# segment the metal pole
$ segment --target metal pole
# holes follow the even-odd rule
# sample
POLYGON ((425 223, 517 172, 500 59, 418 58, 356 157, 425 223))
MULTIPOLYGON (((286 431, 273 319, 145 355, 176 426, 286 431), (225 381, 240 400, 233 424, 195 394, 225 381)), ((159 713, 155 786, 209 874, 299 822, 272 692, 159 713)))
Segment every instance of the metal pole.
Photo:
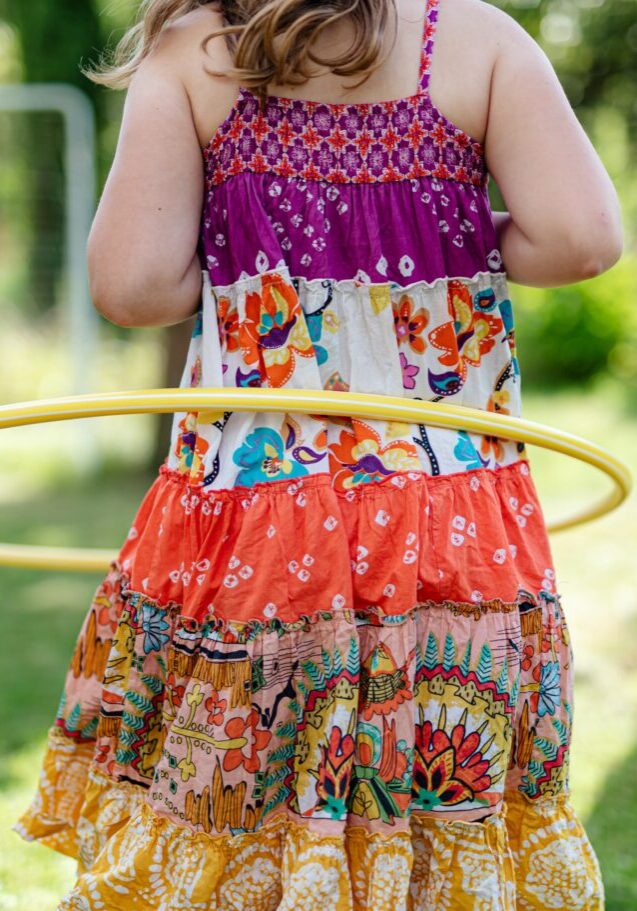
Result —
MULTIPOLYGON (((81 394, 95 389, 93 371, 99 323, 98 316, 90 301, 86 257, 86 244, 95 209, 96 189, 95 156, 95 124, 93 107, 88 97, 77 87, 63 83, 27 83, 0 85, 0 111, 57 111, 63 116, 65 131, 65 187, 66 209, 65 244, 65 269, 66 291, 69 303, 67 312, 72 368, 71 387, 74 392, 81 394)), ((76 426, 69 455, 77 472, 85 473, 95 468, 99 461, 99 448, 96 443, 95 428, 90 429, 84 420, 76 426)))

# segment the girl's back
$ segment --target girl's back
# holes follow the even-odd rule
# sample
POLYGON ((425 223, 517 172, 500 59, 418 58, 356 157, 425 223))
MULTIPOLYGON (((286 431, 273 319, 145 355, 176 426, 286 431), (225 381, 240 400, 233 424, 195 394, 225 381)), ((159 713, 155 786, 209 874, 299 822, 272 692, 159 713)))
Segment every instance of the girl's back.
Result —
MULTIPOLYGON (((548 537, 524 446, 511 440, 419 424, 306 414, 226 412, 177 413, 169 452, 85 621, 49 748, 50 780, 17 830, 82 857, 82 875, 59 909, 146 906, 169 911, 218 908, 430 911, 434 909, 602 909, 603 893, 595 855, 568 799, 568 760, 572 715, 572 657, 548 537), (51 833, 51 795, 82 746, 82 774, 66 777, 65 801, 77 809, 51 833)), ((118 152, 93 228, 89 249, 94 303, 122 325, 169 325, 197 311, 181 385, 329 389, 455 402, 488 411, 521 414, 520 379, 508 278, 529 284, 558 284, 595 274, 618 258, 621 238, 615 193, 541 51, 507 15, 474 0, 404 0, 395 31, 376 0, 340 1, 331 12, 358 10, 361 20, 326 17, 314 53, 364 61, 366 42, 394 50, 367 82, 346 94, 337 75, 327 72, 299 85, 270 79, 266 95, 202 70, 198 42, 221 23, 220 14, 205 6, 176 19, 138 66, 129 91, 118 152), (494 175, 511 211, 492 213, 487 186, 494 175)), ((325 3, 248 1, 254 40, 272 56, 304 50, 303 21, 320 23, 325 3)), ((233 62, 224 40, 210 41, 211 66, 224 70, 233 62)))

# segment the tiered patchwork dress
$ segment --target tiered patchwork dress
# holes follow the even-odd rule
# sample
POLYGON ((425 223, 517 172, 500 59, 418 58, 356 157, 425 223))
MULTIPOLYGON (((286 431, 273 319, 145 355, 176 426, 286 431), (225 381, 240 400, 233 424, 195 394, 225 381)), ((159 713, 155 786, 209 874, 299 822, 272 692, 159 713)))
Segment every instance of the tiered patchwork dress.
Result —
MULTIPOLYGON (((195 411, 175 414, 170 451, 136 513, 125 543, 96 592, 78 637, 34 800, 14 827, 19 833, 78 859, 78 879, 57 911, 527 911, 601 911, 604 900, 597 859, 568 798, 568 764, 573 702, 573 662, 544 519, 523 444, 493 436, 417 424, 312 414, 195 411)), ((345 390, 455 403, 489 411, 520 415, 520 382, 512 308, 490 208, 484 147, 439 112, 427 93, 439 0, 427 0, 419 92, 405 99, 368 104, 328 104, 269 97, 263 109, 246 89, 203 153, 207 189, 201 223, 202 297, 182 379, 185 387, 264 387, 345 390)))

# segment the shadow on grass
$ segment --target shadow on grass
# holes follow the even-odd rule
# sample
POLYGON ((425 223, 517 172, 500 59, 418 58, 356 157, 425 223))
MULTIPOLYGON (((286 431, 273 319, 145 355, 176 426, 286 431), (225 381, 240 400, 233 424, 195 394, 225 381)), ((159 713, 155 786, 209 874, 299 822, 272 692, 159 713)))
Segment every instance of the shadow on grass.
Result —
POLYGON ((605 782, 603 794, 587 819, 586 828, 598 856, 604 877, 606 896, 606 911, 635 911, 637 907, 637 744, 626 760, 610 773, 605 782))

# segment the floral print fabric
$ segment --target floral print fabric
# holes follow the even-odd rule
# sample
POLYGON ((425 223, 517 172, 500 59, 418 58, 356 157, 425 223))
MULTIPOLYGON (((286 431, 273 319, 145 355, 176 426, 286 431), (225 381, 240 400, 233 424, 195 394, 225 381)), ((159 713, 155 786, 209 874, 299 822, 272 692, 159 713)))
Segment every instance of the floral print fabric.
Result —
MULTIPOLYGON (((285 268, 217 289, 214 294, 204 273, 204 314, 193 332, 183 380, 193 386, 259 386, 356 391, 418 399, 449 399, 458 404, 504 414, 520 414, 520 376, 510 302, 505 279, 492 275, 400 287, 387 284, 366 285, 357 282, 293 281, 285 268), (215 294, 219 309, 215 315, 215 294)), ((221 489, 313 475, 329 476, 338 491, 411 470, 437 476, 473 468, 505 466, 526 456, 524 444, 481 434, 395 422, 329 417, 321 415, 201 412, 176 414, 173 427, 174 441, 167 464, 204 488, 221 489)))
POLYGON ((17 826, 20 833, 78 858, 79 881, 59 909, 102 907, 179 909, 224 907, 229 897, 257 908, 304 907, 307 900, 327 909, 415 908, 603 908, 596 856, 568 800, 567 764, 572 712, 571 645, 558 596, 547 593, 511 604, 427 603, 395 617, 364 611, 321 611, 298 622, 241 623, 207 617, 195 622, 174 606, 164 608, 129 590, 127 576, 116 562, 97 590, 77 643, 44 764, 38 795, 17 826))
MULTIPOLYGON (((133 517, 126 540, 97 589, 77 638, 33 801, 14 826, 18 833, 78 859, 77 880, 57 911, 515 911, 603 911, 603 886, 594 852, 569 800, 568 768, 573 719, 573 656, 544 518, 523 444, 491 435, 415 423, 322 415, 201 410, 175 413, 168 455, 133 517)), ((486 411, 521 414, 520 377, 512 307, 489 204, 484 148, 436 110, 427 91, 439 0, 426 0, 420 90, 410 98, 370 105, 326 105, 270 98, 262 113, 246 89, 202 155, 207 190, 199 234, 204 289, 182 375, 182 386, 327 389, 453 402, 486 411)))

